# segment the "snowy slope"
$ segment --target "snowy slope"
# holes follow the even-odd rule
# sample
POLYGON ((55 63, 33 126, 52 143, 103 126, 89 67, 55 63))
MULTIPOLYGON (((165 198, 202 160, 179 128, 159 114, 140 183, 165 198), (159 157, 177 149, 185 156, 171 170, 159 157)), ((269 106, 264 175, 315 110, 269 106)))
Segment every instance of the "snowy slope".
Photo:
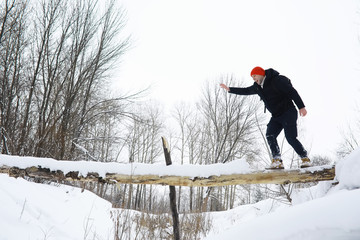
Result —
MULTIPOLYGON (((239 216, 239 221, 230 226, 224 228, 224 222, 221 224, 223 228, 214 233, 209 235, 206 239, 293 239, 360 239, 360 189, 355 190, 343 190, 332 193, 324 197, 307 202, 291 207, 278 209, 274 212, 257 217, 247 221, 240 220, 249 216, 239 216)), ((252 211, 260 211, 255 206, 252 211)), ((213 224, 218 225, 215 221, 213 224)))
POLYGON ((81 193, 81 189, 62 185, 58 186, 40 184, 29 182, 20 178, 16 179, 0 173, 0 240, 41 239, 65 239, 69 240, 88 239, 111 239, 112 222, 110 218, 110 214, 111 204, 106 201, 87 191, 81 193), (88 235, 88 238, 83 237, 88 235))
POLYGON ((360 148, 348 156, 340 161, 336 166, 336 179, 340 183, 333 188, 331 182, 321 182, 317 186, 299 191, 293 198, 294 206, 289 207, 281 206, 272 206, 273 202, 270 200, 266 200, 253 205, 242 206, 227 212, 214 214, 214 226, 219 226, 204 239, 212 240, 219 239, 275 239, 279 240, 286 239, 342 239, 360 239, 360 148))
MULTIPOLYGON (((311 188, 301 190, 293 195, 293 206, 284 205, 269 199, 252 205, 241 206, 228 211, 212 213, 213 223, 214 228, 205 239, 336 239, 360 239, 360 148, 336 165, 336 179, 340 183, 334 187, 331 182, 323 182, 311 188)), ((61 240, 82 239, 113 239, 113 224, 110 218, 111 204, 86 190, 82 193, 80 189, 61 185, 57 186, 32 183, 19 178, 15 179, 0 173, 0 240, 35 239, 61 240)), ((22 161, 35 161, 39 159, 25 158, 22 161)), ((0 158, 5 159, 4 155, 0 155, 0 158)), ((210 172, 217 171, 218 167, 210 172)), ((247 166, 242 166, 245 171, 247 166)))

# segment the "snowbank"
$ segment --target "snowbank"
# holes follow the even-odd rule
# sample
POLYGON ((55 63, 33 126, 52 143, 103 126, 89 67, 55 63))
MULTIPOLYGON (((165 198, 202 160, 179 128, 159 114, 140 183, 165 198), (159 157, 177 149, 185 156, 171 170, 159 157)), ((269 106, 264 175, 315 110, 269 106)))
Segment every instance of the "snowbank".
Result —
POLYGON ((112 239, 112 233, 113 225, 110 216, 111 204, 108 202, 87 191, 81 192, 81 189, 62 185, 58 186, 32 183, 20 178, 16 179, 0 173, 0 240, 25 239, 47 239, 68 240, 91 239, 112 239))
POLYGON ((351 240, 360 239, 360 147, 336 165, 336 177, 334 181, 326 182, 322 182, 316 186, 307 189, 303 189, 293 196, 294 201, 291 207, 273 207, 273 203, 268 200, 252 205, 245 206, 241 206, 231 211, 224 212, 222 217, 215 218, 214 226, 217 225, 217 219, 220 219, 220 223, 222 227, 209 234, 206 239, 210 240, 214 239, 272 239, 281 240, 290 239, 294 240, 313 239, 344 239, 351 240), (244 213, 244 208, 251 209, 251 214, 244 213), (238 219, 234 219, 232 215, 241 212, 245 214, 237 214, 238 219), (339 181, 339 184, 333 187, 332 183, 339 181), (268 214, 263 213, 268 208, 268 214))
POLYGON ((360 201, 360 190, 353 191, 339 192, 326 197, 321 198, 285 209, 281 209, 269 214, 264 215, 246 222, 232 226, 223 232, 210 236, 205 239, 298 239, 300 240, 307 239, 360 239, 360 224, 359 220, 360 212, 358 205, 360 201))
POLYGON ((340 160, 335 169, 336 175, 336 179, 339 183, 339 188, 342 189, 355 189, 360 187, 360 148, 358 148, 346 157, 344 159, 340 160))

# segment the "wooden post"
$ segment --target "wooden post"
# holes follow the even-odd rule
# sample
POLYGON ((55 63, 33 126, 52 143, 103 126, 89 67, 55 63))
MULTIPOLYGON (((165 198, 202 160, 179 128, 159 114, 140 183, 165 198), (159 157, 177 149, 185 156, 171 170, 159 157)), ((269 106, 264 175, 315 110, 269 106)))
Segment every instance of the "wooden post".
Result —
MULTIPOLYGON (((180 239, 179 218, 177 209, 176 200, 176 191, 175 186, 171 186, 171 184, 169 187, 170 191, 169 195, 170 199, 170 204, 173 220, 173 229, 174 239, 176 240, 180 240, 180 239)), ((171 165, 172 163, 169 148, 166 139, 163 137, 162 136, 162 140, 164 152, 165 157, 166 165, 171 165)))

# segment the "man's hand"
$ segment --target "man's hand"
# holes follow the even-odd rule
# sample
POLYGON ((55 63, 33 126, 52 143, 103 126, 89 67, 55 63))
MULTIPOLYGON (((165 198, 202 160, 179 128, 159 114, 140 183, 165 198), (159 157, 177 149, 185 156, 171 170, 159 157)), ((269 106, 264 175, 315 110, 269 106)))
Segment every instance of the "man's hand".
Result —
POLYGON ((224 89, 229 92, 230 91, 229 87, 224 84, 220 84, 220 87, 224 89))
POLYGON ((304 108, 306 107, 299 109, 300 116, 304 117, 305 116, 307 115, 307 110, 304 108))

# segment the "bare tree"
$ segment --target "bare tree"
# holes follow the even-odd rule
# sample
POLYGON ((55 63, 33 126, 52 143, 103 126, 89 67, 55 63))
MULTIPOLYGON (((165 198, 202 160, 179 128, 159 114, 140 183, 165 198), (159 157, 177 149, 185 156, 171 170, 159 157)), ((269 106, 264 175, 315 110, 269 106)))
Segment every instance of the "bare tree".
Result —
POLYGON ((337 151, 337 155, 341 158, 345 157, 347 155, 359 147, 360 145, 359 138, 360 140, 360 111, 359 109, 352 125, 348 125, 347 130, 342 132, 343 139, 341 143, 340 143, 337 151))
MULTIPOLYGON (((150 164, 155 163, 156 159, 161 155, 162 151, 161 145, 159 143, 161 132, 164 129, 162 117, 159 107, 152 102, 140 104, 135 112, 139 112, 138 116, 129 123, 127 129, 127 135, 126 140, 128 152, 128 159, 129 163, 135 162, 142 163, 148 163, 150 164)), ((153 186, 136 185, 134 190, 134 185, 130 185, 123 188, 128 189, 127 194, 126 207, 134 209, 151 209, 153 204, 153 186)))
MULTIPOLYGON (((203 114, 205 127, 209 145, 208 145, 211 155, 207 159, 209 163, 223 163, 246 156, 250 151, 253 141, 255 138, 254 133, 256 129, 255 118, 255 113, 258 105, 250 101, 252 97, 235 96, 227 93, 218 87, 217 84, 208 84, 203 94, 203 98, 198 105, 199 110, 203 114)), ((235 80, 233 76, 225 76, 221 81, 231 84, 235 80)))
MULTIPOLYGON (((253 146, 256 128, 255 114, 259 104, 253 104, 251 96, 247 98, 230 95, 218 87, 218 84, 207 82, 203 94, 203 98, 196 104, 196 111, 189 111, 190 107, 180 107, 176 109, 175 118, 178 124, 180 130, 177 147, 180 153, 181 162, 187 161, 192 164, 196 163, 201 164, 223 163, 237 159, 252 156, 254 152, 253 146)), ((233 202, 228 201, 228 199, 234 200, 234 188, 230 187, 227 187, 218 189, 212 193, 213 188, 209 188, 203 203, 199 199, 199 197, 203 198, 204 192, 204 188, 191 188, 189 195, 189 208, 192 209, 196 206, 198 208, 202 205, 207 207, 207 201, 211 196, 212 207, 209 209, 221 209, 220 205, 224 205, 233 206, 233 202), (226 199, 223 196, 224 190, 227 195, 226 199)), ((223 76, 222 81, 230 84, 235 80, 233 76, 223 76)), ((178 200, 184 201, 180 192, 178 200)))
POLYGON ((21 103, 23 94, 23 87, 24 85, 21 80, 24 75, 25 63, 23 53, 27 45, 25 34, 25 31, 28 25, 27 19, 27 1, 18 1, 14 0, 10 1, 7 0, 0 4, 0 18, 1 22, 0 37, 0 50, 1 54, 0 61, 0 126, 1 152, 8 154, 14 152, 14 148, 13 148, 16 137, 17 129, 17 125, 20 120, 19 116, 21 103))
MULTIPOLYGON (((89 134, 94 134, 89 127, 96 129, 96 138, 101 139, 99 129, 105 135, 111 132, 110 128, 116 126, 115 121, 120 121, 125 116, 133 115, 127 112, 126 107, 131 96, 121 96, 109 97, 107 86, 107 80, 118 61, 130 45, 130 38, 121 34, 125 23, 125 17, 124 10, 116 6, 116 0, 109 0, 101 2, 94 0, 71 1, 67 0, 55 0, 31 2, 32 8, 28 8, 27 1, 4 1, 1 5, 1 12, 0 47, 2 52, 0 81, 2 86, 1 91, 1 127, 2 151, 23 155, 49 156, 59 159, 77 159, 76 154, 86 152, 95 159, 99 157, 111 158, 108 151, 111 147, 112 141, 102 141, 103 146, 98 150, 86 148, 91 143, 94 148, 94 138, 89 138, 89 134), (88 144, 85 139, 90 139, 88 144)), ((106 139, 113 139, 116 137, 107 135, 106 139)))

